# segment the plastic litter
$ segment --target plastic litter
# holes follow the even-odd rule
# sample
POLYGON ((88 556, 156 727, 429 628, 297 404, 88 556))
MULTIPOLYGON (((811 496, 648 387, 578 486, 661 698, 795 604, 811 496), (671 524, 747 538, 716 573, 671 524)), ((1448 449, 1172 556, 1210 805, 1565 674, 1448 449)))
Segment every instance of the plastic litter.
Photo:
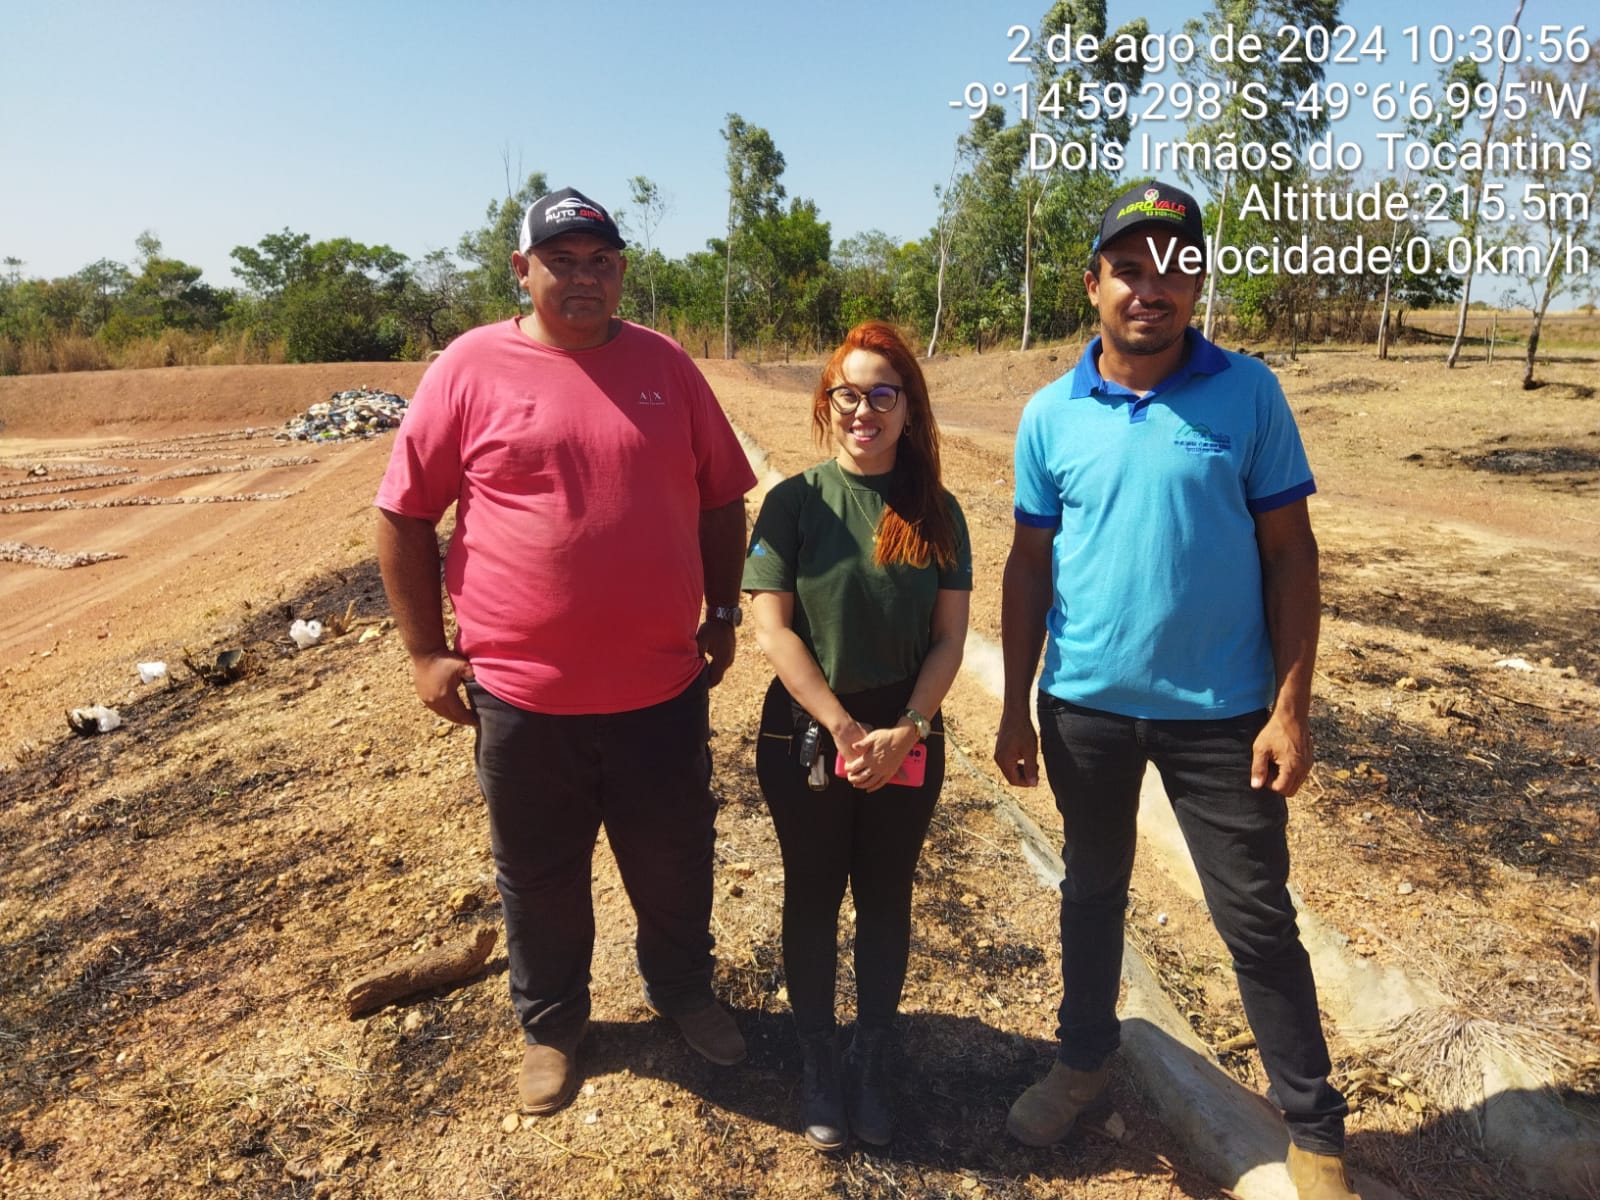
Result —
POLYGON ((117 710, 101 705, 94 705, 86 707, 72 709, 67 715, 69 725, 73 731, 83 736, 90 736, 110 732, 123 723, 117 710))
POLYGON ((168 672, 167 663, 160 661, 137 663, 137 669, 141 683, 148 684, 168 679, 168 672))
POLYGON ((297 619, 291 624, 289 635, 299 648, 303 649, 316 644, 320 641, 323 634, 323 627, 320 621, 314 620, 301 620, 297 619))
POLYGON ((1498 668, 1515 670, 1523 672, 1532 672, 1535 668, 1526 659, 1519 657, 1503 658, 1495 662, 1494 666, 1498 668))
POLYGON ((290 419, 275 436, 280 439, 319 442, 332 442, 355 438, 367 438, 399 426, 409 402, 399 395, 379 390, 370 390, 364 387, 333 393, 328 401, 311 405, 304 413, 290 419))

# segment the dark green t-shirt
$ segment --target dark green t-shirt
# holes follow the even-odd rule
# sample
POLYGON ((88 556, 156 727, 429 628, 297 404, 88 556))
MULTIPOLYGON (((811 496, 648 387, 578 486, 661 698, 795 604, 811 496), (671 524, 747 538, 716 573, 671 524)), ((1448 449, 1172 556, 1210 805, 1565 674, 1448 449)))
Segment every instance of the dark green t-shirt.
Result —
POLYGON ((955 531, 956 564, 945 570, 935 562, 920 568, 902 564, 881 567, 874 562, 874 534, 895 478, 894 472, 878 476, 848 475, 831 459, 778 484, 768 493, 755 524, 741 582, 743 590, 795 593, 794 627, 836 694, 849 694, 915 677, 931 642, 931 616, 939 589, 972 590, 971 546, 963 515, 954 497, 945 493, 955 531))

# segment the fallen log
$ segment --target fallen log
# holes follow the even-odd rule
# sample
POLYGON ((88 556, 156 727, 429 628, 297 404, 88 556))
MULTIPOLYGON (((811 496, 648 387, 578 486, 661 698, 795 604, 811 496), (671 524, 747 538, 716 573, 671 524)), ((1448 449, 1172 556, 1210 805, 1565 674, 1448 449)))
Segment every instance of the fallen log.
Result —
POLYGON ((445 945, 373 971, 348 985, 343 995, 347 1016, 353 1018, 366 1014, 400 998, 468 978, 481 968, 497 941, 497 930, 486 926, 477 930, 471 937, 445 945))

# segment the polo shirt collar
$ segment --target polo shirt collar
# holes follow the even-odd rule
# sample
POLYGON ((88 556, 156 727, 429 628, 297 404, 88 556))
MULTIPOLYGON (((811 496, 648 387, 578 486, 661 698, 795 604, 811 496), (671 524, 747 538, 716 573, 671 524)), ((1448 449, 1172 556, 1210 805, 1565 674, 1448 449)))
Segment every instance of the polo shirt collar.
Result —
POLYGON ((1079 396, 1132 397, 1139 408, 1157 396, 1175 389, 1196 375, 1215 375, 1230 367, 1226 354, 1192 327, 1185 329, 1186 354, 1177 369, 1142 397, 1121 385, 1103 378, 1098 369, 1098 357, 1103 339, 1098 334, 1088 345, 1073 372, 1072 395, 1079 396))

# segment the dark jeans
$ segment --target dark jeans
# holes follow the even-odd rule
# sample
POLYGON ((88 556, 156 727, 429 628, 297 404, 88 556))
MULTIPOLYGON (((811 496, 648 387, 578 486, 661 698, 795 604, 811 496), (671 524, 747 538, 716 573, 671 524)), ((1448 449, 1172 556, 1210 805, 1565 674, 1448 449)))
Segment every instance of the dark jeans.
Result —
POLYGON ((1061 924, 1064 989, 1059 1015, 1060 1061, 1084 1071, 1098 1067, 1120 1044, 1116 1005, 1123 948, 1123 923, 1135 850, 1139 790, 1147 761, 1157 767, 1195 864, 1214 924, 1232 955, 1240 995, 1270 1083, 1269 1096, 1283 1111, 1294 1141, 1304 1149, 1324 1153, 1341 1152, 1346 1101, 1326 1080, 1330 1067, 1308 955, 1301 944, 1288 890, 1287 803, 1278 793, 1248 786, 1253 740, 1267 719, 1264 711, 1230 719, 1185 721, 1135 719, 1077 706, 1042 692, 1038 701, 1042 753, 1065 829, 1061 924))
POLYGON ((512 1001, 528 1042, 540 1041, 540 1031, 565 1033, 588 1018, 590 971, 595 930, 591 890, 591 858, 602 823, 638 921, 636 952, 648 1004, 666 1016, 694 1011, 712 999, 711 913, 716 803, 710 791, 708 689, 703 673, 679 696, 649 708, 613 714, 554 715, 529 712, 500 700, 475 683, 467 688, 479 718, 476 751, 477 776, 488 806, 498 887, 503 903, 512 1001))
MULTIPOLYGON (((765 698, 757 750, 758 779, 780 842, 785 875, 782 938, 786 984, 797 1029, 802 1035, 834 1028, 839 911, 847 881, 856 907, 854 951, 858 1021, 862 1026, 890 1027, 898 1010, 909 955, 912 885, 917 860, 944 777, 943 716, 934 714, 923 783, 916 787, 889 785, 870 794, 831 774, 836 748, 824 729, 818 751, 830 767, 827 790, 811 791, 798 760, 800 736, 811 719, 775 678, 765 698)), ((876 728, 894 724, 905 707, 914 681, 840 698, 853 717, 876 728)))

